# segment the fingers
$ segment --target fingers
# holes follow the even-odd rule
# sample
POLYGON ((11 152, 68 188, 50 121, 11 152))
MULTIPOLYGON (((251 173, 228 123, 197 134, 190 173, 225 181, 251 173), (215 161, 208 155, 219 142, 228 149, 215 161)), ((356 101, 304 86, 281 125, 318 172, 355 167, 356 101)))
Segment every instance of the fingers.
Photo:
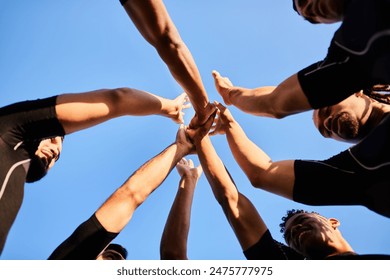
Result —
POLYGON ((198 165, 197 168, 197 169, 199 176, 202 174, 203 170, 202 165, 198 165))
POLYGON ((188 104, 183 104, 182 109, 187 109, 191 107, 192 106, 191 103, 186 103, 188 104))
POLYGON ((214 101, 215 106, 216 106, 219 111, 224 112, 226 109, 226 107, 222 104, 217 101, 214 101))
POLYGON ((181 111, 180 110, 176 118, 175 122, 179 124, 183 124, 184 126, 184 117, 185 113, 181 111))
POLYGON ((229 86, 232 86, 233 85, 229 78, 227 77, 222 77, 218 71, 214 70, 212 72, 213 79, 214 77, 215 82, 220 83, 222 82, 229 86))
POLYGON ((178 100, 182 100, 182 103, 188 102, 189 100, 188 95, 184 92, 182 93, 178 96, 175 98, 178 100))

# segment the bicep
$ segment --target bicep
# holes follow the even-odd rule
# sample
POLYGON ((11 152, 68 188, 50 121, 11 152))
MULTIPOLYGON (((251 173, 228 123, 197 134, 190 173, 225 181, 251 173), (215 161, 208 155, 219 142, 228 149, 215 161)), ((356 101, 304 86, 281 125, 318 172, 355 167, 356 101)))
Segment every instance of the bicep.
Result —
POLYGON ((114 99, 111 90, 99 90, 90 92, 74 94, 67 94, 59 95, 57 99, 56 110, 57 117, 64 129, 66 134, 68 134, 93 126, 105 121, 106 121, 115 116, 115 106, 113 106, 114 99))
POLYGON ((272 107, 275 113, 274 113, 278 118, 282 118, 286 116, 306 111, 313 109, 312 108, 304 92, 303 91, 298 79, 298 75, 294 74, 285 80, 275 88, 273 92, 270 96, 272 96, 270 104, 272 107))
POLYGON ((292 200, 293 195, 293 191, 295 179, 294 166, 294 160, 286 160, 282 161, 272 162, 266 171, 258 175, 264 177, 261 178, 262 186, 254 186, 259 187, 265 190, 270 192, 284 197, 292 200))

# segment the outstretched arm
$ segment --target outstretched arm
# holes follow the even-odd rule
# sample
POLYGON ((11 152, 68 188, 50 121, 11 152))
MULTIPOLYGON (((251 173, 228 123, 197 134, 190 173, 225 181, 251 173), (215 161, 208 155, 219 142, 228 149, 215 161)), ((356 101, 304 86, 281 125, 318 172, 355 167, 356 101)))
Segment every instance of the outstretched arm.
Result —
POLYGON ((282 118, 294 114, 306 111, 312 109, 299 83, 297 73, 291 76, 276 87, 272 86, 262 87, 250 89, 234 86, 230 80, 226 77, 222 77, 216 70, 212 72, 215 81, 215 85, 217 90, 224 100, 225 104, 235 106, 244 112, 255 115, 276 118, 282 118))
POLYGON ((119 88, 115 89, 103 89, 84 93, 62 94, 57 97, 56 111, 58 119, 64 128, 66 135, 98 124, 117 117, 128 115, 136 116, 155 115, 159 115, 170 118, 177 123, 183 123, 183 114, 182 110, 189 107, 187 96, 183 93, 173 100, 168 99, 140 90, 129 88, 119 88))
POLYGON ((194 192, 198 180, 202 173, 202 168, 199 166, 195 168, 191 159, 187 161, 184 157, 176 166, 178 172, 181 177, 178 190, 170 211, 165 225, 160 245, 160 255, 162 260, 166 259, 170 260, 175 259, 188 259, 187 254, 187 243, 190 225, 191 210, 194 192))
POLYGON ((130 176, 122 186, 116 190, 96 212, 96 217, 103 227, 109 232, 118 233, 123 229, 130 220, 137 207, 143 203, 146 199, 165 179, 178 162, 185 156, 192 151, 192 145, 186 138, 184 126, 181 126, 176 137, 176 141, 156 156, 148 161, 130 176))
POLYGON ((216 199, 221 206, 225 215, 235 234, 241 246, 244 251, 257 243, 266 231, 267 227, 254 206, 244 195, 239 192, 228 172, 221 160, 218 156, 212 144, 208 135, 203 135, 207 134, 213 120, 207 122, 204 126, 196 130, 188 131, 188 133, 195 144, 198 156, 206 176, 216 199))
POLYGON ((192 103, 197 116, 197 121, 202 124, 212 112, 209 102, 208 97, 199 72, 191 53, 182 39, 175 25, 171 19, 162 0, 121 0, 122 5, 137 28, 142 35, 156 50, 169 69, 175 79, 188 95, 192 103))
POLYGON ((273 162, 269 156, 248 138, 243 130, 233 117, 227 108, 221 104, 216 102, 219 113, 219 118, 216 126, 211 133, 212 135, 218 133, 226 135, 229 146, 235 159, 248 178, 254 186, 290 199, 292 199, 295 176, 294 171, 294 160, 289 160, 273 162))

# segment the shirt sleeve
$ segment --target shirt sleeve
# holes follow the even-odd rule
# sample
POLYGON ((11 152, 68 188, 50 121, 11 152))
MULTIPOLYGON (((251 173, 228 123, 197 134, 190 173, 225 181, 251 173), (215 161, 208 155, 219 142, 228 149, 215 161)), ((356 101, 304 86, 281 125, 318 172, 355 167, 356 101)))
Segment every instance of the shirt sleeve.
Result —
POLYGON ((31 141, 58 136, 63 136, 65 133, 63 128, 57 117, 55 109, 57 96, 53 96, 48 98, 19 102, 4 107, 0 109, 0 134, 4 141, 10 145, 14 146, 20 142, 31 141))
POLYGON ((51 260, 95 260, 99 254, 103 251, 118 234, 119 233, 112 233, 105 230, 94 214, 88 220, 84 222, 62 243, 55 249, 48 259, 51 260))

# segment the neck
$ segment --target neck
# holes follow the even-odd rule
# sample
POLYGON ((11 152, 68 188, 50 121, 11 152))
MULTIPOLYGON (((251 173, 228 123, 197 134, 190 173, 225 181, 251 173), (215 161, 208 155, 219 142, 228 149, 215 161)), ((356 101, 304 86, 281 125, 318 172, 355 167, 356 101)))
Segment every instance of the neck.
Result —
POLYGON ((366 123, 369 127, 374 127, 379 124, 379 122, 383 119, 386 114, 390 112, 390 106, 382 103, 376 102, 375 103, 374 101, 372 110, 366 123))

